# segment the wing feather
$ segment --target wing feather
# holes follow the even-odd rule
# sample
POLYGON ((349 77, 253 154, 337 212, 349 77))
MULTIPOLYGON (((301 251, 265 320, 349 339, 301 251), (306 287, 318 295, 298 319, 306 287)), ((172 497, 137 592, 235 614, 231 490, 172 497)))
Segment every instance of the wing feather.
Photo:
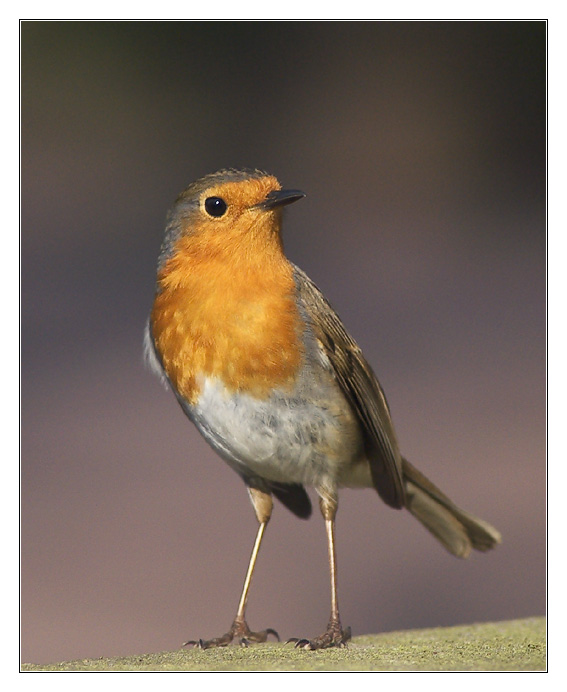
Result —
POLYGON ((345 396, 358 416, 364 433, 366 451, 370 465, 374 487, 385 502, 392 507, 399 508, 405 506, 405 497, 401 457, 386 398, 382 389, 370 366, 365 359, 360 348, 346 330, 337 314, 317 287, 301 269, 294 267, 296 283, 300 300, 314 333, 332 366, 338 383, 345 396))

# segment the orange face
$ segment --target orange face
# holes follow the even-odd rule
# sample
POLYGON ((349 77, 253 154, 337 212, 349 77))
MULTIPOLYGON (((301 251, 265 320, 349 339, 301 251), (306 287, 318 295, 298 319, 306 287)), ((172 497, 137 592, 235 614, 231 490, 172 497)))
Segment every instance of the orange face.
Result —
POLYGON ((171 382, 187 401, 194 403, 200 393, 200 376, 220 378, 228 390, 245 391, 262 399, 274 388, 287 387, 301 363, 300 322, 294 299, 294 283, 291 265, 284 256, 280 236, 281 210, 261 206, 269 193, 281 189, 278 181, 270 175, 241 181, 218 182, 198 193, 182 195, 177 203, 188 211, 180 217, 178 235, 158 275, 158 290, 151 316, 152 332, 157 350, 171 382))

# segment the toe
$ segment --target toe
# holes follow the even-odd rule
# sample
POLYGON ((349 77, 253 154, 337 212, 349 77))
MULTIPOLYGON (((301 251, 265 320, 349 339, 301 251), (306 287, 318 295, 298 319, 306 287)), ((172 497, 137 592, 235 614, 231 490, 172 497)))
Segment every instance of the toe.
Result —
POLYGON ((269 628, 262 631, 256 632, 251 631, 248 629, 241 633, 242 640, 244 640, 248 643, 263 643, 267 641, 269 635, 273 636, 277 641, 280 641, 280 638, 277 632, 273 628, 269 628))
POLYGON ((347 646, 347 642, 351 639, 351 631, 350 626, 343 631, 339 624, 332 622, 325 633, 311 640, 303 638, 292 638, 287 640, 286 643, 294 643, 296 648, 302 648, 306 650, 315 650, 334 647, 343 648, 347 646))
POLYGON ((189 640, 182 645, 189 648, 198 648, 204 650, 211 648, 228 646, 228 645, 232 640, 233 638, 230 633, 227 633, 221 637, 216 638, 208 640, 198 639, 200 640, 189 640))
POLYGON ((258 643, 263 643, 267 641, 268 636, 273 636, 277 641, 281 641, 278 634, 273 628, 268 628, 262 631, 256 632, 251 631, 245 621, 241 620, 235 620, 228 632, 220 637, 207 640, 200 639, 186 641, 182 646, 190 648, 198 648, 203 650, 216 647, 223 647, 227 646, 234 641, 243 647, 247 647, 251 644, 258 643))

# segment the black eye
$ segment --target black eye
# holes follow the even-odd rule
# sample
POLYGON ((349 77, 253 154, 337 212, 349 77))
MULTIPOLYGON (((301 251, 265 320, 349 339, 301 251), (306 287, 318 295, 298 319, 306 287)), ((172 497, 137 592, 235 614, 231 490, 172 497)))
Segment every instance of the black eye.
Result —
POLYGON ((220 217, 226 212, 227 206, 225 202, 222 198, 216 197, 210 197, 205 200, 204 206, 208 214, 214 217, 220 217))

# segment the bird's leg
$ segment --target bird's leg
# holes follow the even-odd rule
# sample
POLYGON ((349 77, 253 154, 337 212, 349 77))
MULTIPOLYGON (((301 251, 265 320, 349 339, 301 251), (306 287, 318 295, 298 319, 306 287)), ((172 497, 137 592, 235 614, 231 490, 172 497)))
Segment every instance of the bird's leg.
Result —
POLYGON ((339 613, 337 582, 337 565, 335 545, 335 518, 338 505, 336 498, 321 495, 320 506, 325 522, 328 546, 328 552, 331 587, 331 615, 326 631, 321 635, 310 640, 293 638, 287 642, 295 642, 296 647, 312 650, 333 647, 344 647, 351 637, 350 626, 343 631, 340 620, 339 613))
POLYGON ((279 636, 276 631, 270 628, 258 632, 254 632, 250 630, 245 620, 245 611, 254 569, 265 529, 271 516, 273 504, 271 495, 253 488, 248 488, 252 503, 259 522, 259 526, 248 567, 240 600, 235 618, 228 632, 220 637, 207 640, 192 640, 185 642, 184 646, 190 646, 205 649, 226 646, 236 639, 243 646, 247 646, 250 642, 257 643, 265 642, 271 633, 279 642, 279 636))

